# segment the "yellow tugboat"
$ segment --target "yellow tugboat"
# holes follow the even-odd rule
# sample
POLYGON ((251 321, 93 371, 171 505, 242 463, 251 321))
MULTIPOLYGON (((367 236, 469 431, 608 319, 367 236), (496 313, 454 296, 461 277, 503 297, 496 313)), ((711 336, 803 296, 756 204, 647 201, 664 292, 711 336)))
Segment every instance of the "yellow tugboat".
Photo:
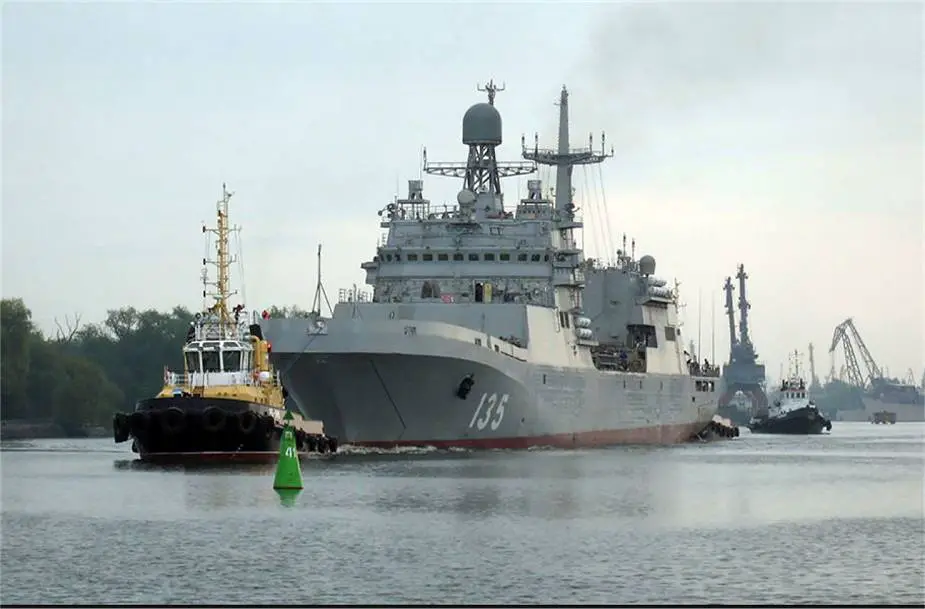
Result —
MULTIPOLYGON (((164 369, 164 387, 155 397, 139 401, 132 413, 116 413, 113 422, 114 441, 118 443, 133 439, 132 448, 144 462, 193 462, 200 461, 271 462, 277 459, 284 423, 286 391, 281 385, 279 372, 273 370, 269 360, 271 345, 264 338, 255 312, 248 321, 242 303, 230 309, 230 274, 228 205, 232 194, 223 185, 223 197, 217 204, 217 227, 202 230, 216 235, 216 261, 204 260, 204 264, 214 264, 217 269, 217 282, 208 282, 204 271, 204 298, 211 297, 215 302, 192 320, 183 349, 185 367, 182 373, 164 369)), ((305 419, 300 413, 292 412, 298 451, 302 454, 337 452, 337 439, 325 435, 322 422, 305 419)))

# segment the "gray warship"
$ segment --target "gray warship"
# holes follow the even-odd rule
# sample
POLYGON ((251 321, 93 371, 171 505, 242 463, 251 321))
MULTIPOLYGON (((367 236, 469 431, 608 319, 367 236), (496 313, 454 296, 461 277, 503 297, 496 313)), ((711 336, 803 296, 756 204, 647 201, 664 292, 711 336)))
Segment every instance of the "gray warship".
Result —
POLYGON ((686 441, 709 425, 717 409, 718 378, 697 376, 685 361, 677 313, 678 294, 655 276, 656 259, 620 252, 617 265, 601 268, 586 260, 576 237, 583 225, 573 198, 572 170, 575 165, 602 163, 608 157, 602 136, 599 149, 569 147, 568 90, 561 90, 557 149, 529 148, 522 137, 522 161, 499 163, 495 151, 502 142, 502 120, 494 99, 500 88, 490 82, 483 89, 489 100, 470 106, 462 119, 462 141, 469 149, 466 163, 432 163, 424 156, 425 173, 463 179, 456 206, 437 206, 424 197, 422 180, 410 180, 407 199, 397 199, 379 211, 381 227, 389 232, 371 260, 362 264, 372 295, 356 289, 343 292, 330 317, 262 319, 262 330, 273 346, 271 357, 299 410, 323 421, 326 429, 347 444, 386 448, 404 445, 481 448, 570 447, 617 444, 668 444, 686 441), (527 180, 527 194, 511 210, 504 205, 501 178, 534 173, 539 163, 556 167, 555 198, 546 197, 540 180, 527 180), (587 281, 593 302, 582 296, 587 281))
POLYGON ((729 362, 722 367, 722 392, 719 402, 719 415, 728 418, 738 425, 746 425, 755 413, 765 413, 768 408, 768 398, 766 388, 766 366, 758 361, 758 355, 751 339, 749 328, 749 311, 752 307, 746 296, 746 281, 748 277, 743 264, 739 264, 736 276, 739 288, 738 308, 739 312, 739 333, 736 335, 735 310, 733 303, 733 293, 735 289, 731 277, 726 277, 724 286, 726 314, 728 318, 730 342, 729 362))

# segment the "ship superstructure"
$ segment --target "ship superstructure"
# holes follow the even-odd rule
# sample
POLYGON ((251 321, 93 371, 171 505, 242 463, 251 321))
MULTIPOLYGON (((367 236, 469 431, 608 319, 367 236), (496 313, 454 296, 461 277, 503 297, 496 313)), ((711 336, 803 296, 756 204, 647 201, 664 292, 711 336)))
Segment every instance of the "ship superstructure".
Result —
POLYGON ((322 323, 301 319, 271 319, 260 322, 274 345, 273 358, 292 397, 307 416, 323 419, 325 427, 350 444, 393 446, 398 444, 483 447, 570 446, 617 443, 671 443, 685 441, 709 424, 716 410, 714 381, 692 376, 684 360, 678 328, 676 295, 655 274, 655 259, 646 255, 635 261, 628 255, 600 286, 608 294, 619 294, 619 306, 602 303, 607 315, 606 340, 598 340, 583 295, 588 267, 577 238, 582 226, 570 178, 574 165, 603 162, 609 156, 604 147, 570 148, 568 124, 568 92, 564 86, 559 97, 559 140, 556 149, 540 149, 537 136, 531 149, 523 139, 522 161, 498 162, 496 151, 502 140, 502 120, 494 101, 499 88, 490 82, 484 89, 489 100, 469 107, 462 120, 462 141, 469 149, 466 163, 428 162, 425 151, 424 171, 430 175, 455 177, 463 182, 455 206, 436 206, 424 196, 422 180, 409 180, 409 193, 378 212, 387 235, 371 261, 362 264, 372 296, 355 291, 336 305, 332 318, 322 323), (555 198, 546 197, 541 180, 528 180, 526 198, 506 207, 501 178, 534 173, 537 163, 556 166, 555 198))
POLYGON ((754 410, 761 411, 767 408, 768 400, 765 388, 766 378, 765 365, 758 362, 758 355, 751 340, 749 324, 749 311, 751 306, 746 296, 746 282, 747 276, 743 264, 739 264, 736 276, 739 291, 738 304, 739 317, 738 334, 736 330, 735 309, 733 298, 734 286, 731 277, 727 277, 724 285, 726 314, 728 318, 730 343, 729 361, 722 367, 722 381, 723 391, 719 401, 719 411, 721 416, 728 417, 738 424, 745 424, 749 418, 734 405, 729 403, 740 390, 752 402, 754 410))

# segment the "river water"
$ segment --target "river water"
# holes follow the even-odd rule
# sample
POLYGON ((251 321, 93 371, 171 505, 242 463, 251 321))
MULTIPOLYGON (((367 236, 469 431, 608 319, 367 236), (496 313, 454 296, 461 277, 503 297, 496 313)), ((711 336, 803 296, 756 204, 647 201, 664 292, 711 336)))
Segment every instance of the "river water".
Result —
POLYGON ((306 489, 296 497, 279 497, 272 489, 272 466, 188 470, 140 467, 127 447, 104 440, 54 440, 4 443, 2 454, 2 551, 0 555, 0 603, 176 604, 435 603, 683 603, 872 604, 925 603, 925 531, 923 527, 924 424, 837 423, 829 436, 798 437, 743 435, 735 440, 664 448, 451 452, 419 450, 371 453, 357 450, 302 465, 306 489))

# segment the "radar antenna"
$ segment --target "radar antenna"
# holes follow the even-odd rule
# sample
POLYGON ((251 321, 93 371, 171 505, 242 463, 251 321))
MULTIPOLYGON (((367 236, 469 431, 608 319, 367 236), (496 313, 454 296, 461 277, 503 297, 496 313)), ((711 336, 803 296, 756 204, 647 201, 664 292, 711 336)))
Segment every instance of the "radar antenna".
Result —
POLYGON ((538 134, 535 134, 533 150, 528 149, 524 138, 522 137, 523 158, 534 161, 539 164, 556 167, 555 205, 557 209, 566 213, 574 209, 573 201, 572 174, 573 167, 577 165, 597 164, 613 156, 613 147, 608 154, 606 150, 606 136, 602 133, 601 138, 600 151, 593 151, 593 134, 589 139, 589 148, 570 149, 569 133, 568 92, 564 84, 558 102, 559 110, 558 149, 541 149, 538 145, 538 134))
POLYGON ((493 79, 490 79, 488 83, 483 88, 481 85, 477 85, 477 90, 481 92, 487 92, 488 96, 488 103, 493 106, 495 97, 497 93, 505 90, 505 85, 504 83, 499 87, 495 85, 493 79))

